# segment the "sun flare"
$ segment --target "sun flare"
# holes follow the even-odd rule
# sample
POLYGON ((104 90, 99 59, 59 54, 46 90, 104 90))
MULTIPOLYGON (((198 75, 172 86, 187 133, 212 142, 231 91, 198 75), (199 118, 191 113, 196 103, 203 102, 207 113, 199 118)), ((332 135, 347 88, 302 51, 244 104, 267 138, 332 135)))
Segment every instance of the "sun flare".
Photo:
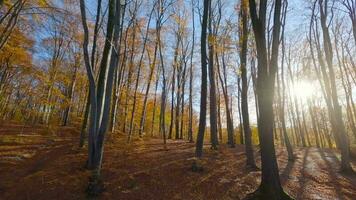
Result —
POLYGON ((301 81, 295 82, 290 88, 290 92, 292 96, 297 98, 301 100, 301 102, 305 103, 309 99, 316 95, 318 92, 316 85, 318 85, 317 84, 310 81, 302 80, 301 81))

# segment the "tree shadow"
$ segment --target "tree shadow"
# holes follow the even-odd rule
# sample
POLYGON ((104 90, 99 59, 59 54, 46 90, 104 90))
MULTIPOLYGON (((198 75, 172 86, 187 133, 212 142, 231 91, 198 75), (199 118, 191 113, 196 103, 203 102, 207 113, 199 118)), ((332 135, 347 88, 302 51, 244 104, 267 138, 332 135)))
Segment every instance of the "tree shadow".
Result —
MULTIPOLYGON (((320 149, 318 149, 318 151, 321 157, 327 166, 326 168, 328 173, 327 175, 329 176, 332 181, 332 187, 334 187, 336 193, 339 199, 346 199, 342 196, 344 195, 341 193, 342 188, 339 182, 336 172, 336 170, 334 170, 334 168, 332 164, 327 158, 324 151, 320 149)), ((333 156, 328 156, 333 160, 332 162, 339 164, 340 164, 340 162, 334 153, 331 153, 329 154, 333 156)))
POLYGON ((284 185, 286 181, 290 178, 289 176, 295 164, 296 160, 292 160, 294 161, 288 161, 287 165, 286 166, 283 170, 281 174, 280 173, 281 181, 282 185, 284 185))
MULTIPOLYGON (((351 174, 346 174, 342 172, 339 170, 334 170, 340 175, 349 181, 352 182, 353 185, 356 185, 356 175, 355 173, 351 174)), ((327 153, 329 154, 328 158, 329 156, 337 166, 340 166, 341 164, 341 162, 335 153, 335 151, 331 151, 327 153)))
POLYGON ((307 159, 309 153, 310 147, 309 147, 305 149, 303 157, 301 173, 301 177, 298 178, 299 185, 299 189, 297 193, 296 199, 301 199, 305 190, 306 184, 305 185, 306 181, 307 183, 305 175, 306 171, 307 159))

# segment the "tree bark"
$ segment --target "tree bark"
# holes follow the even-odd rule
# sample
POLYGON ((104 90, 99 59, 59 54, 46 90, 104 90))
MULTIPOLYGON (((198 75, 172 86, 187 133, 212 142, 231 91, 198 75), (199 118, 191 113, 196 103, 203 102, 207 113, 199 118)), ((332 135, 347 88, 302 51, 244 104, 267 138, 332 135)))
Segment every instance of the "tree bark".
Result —
POLYGON ((200 110, 199 125, 196 146, 196 152, 195 150, 196 157, 201 158, 202 156, 203 150, 204 136, 206 125, 206 115, 207 93, 207 53, 206 49, 207 31, 207 20, 209 12, 209 8, 210 0, 204 0, 204 5, 202 22, 201 35, 201 71, 202 69, 201 81, 200 110))

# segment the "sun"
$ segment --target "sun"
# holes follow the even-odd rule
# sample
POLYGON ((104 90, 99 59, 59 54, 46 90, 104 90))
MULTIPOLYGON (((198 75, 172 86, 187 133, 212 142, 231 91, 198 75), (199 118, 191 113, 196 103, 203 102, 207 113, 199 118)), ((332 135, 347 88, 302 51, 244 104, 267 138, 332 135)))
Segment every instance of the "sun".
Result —
POLYGON ((309 99, 316 95, 316 93, 318 93, 316 85, 318 85, 315 83, 310 81, 304 80, 300 80, 296 82, 290 87, 290 92, 292 96, 297 98, 301 100, 302 103, 306 103, 308 100, 309 99))

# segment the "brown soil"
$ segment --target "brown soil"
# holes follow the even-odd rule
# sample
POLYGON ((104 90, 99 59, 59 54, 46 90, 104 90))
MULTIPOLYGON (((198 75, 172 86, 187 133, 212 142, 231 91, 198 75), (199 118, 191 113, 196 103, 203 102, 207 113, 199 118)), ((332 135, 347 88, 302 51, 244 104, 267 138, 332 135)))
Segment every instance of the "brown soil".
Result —
MULTIPOLYGON (((260 172, 250 171, 245 168, 245 162, 244 147, 240 145, 233 149, 221 144, 218 151, 212 151, 207 144, 204 150, 203 166, 205 171, 198 173, 192 172, 190 167, 193 162, 195 145, 182 140, 176 141, 168 139, 167 150, 163 145, 161 139, 134 140, 131 144, 125 144, 125 137, 117 135, 111 137, 106 141, 102 175, 105 185, 105 192, 97 199, 155 199, 241 199, 257 188, 260 180, 260 172)), ((0 199, 87 199, 85 191, 90 173, 84 167, 86 159, 86 149, 78 149, 78 132, 73 129, 58 129, 55 134, 48 134, 40 127, 32 128, 27 126, 20 135, 21 126, 12 125, 0 128, 0 199)), ((298 148, 294 150, 297 158, 294 162, 288 162, 285 149, 278 147, 277 154, 280 170, 280 175, 285 191, 296 199, 356 199, 356 176, 339 173, 339 153, 333 150, 313 148, 298 148)), ((257 155, 257 163, 260 164, 260 159, 257 155)))

